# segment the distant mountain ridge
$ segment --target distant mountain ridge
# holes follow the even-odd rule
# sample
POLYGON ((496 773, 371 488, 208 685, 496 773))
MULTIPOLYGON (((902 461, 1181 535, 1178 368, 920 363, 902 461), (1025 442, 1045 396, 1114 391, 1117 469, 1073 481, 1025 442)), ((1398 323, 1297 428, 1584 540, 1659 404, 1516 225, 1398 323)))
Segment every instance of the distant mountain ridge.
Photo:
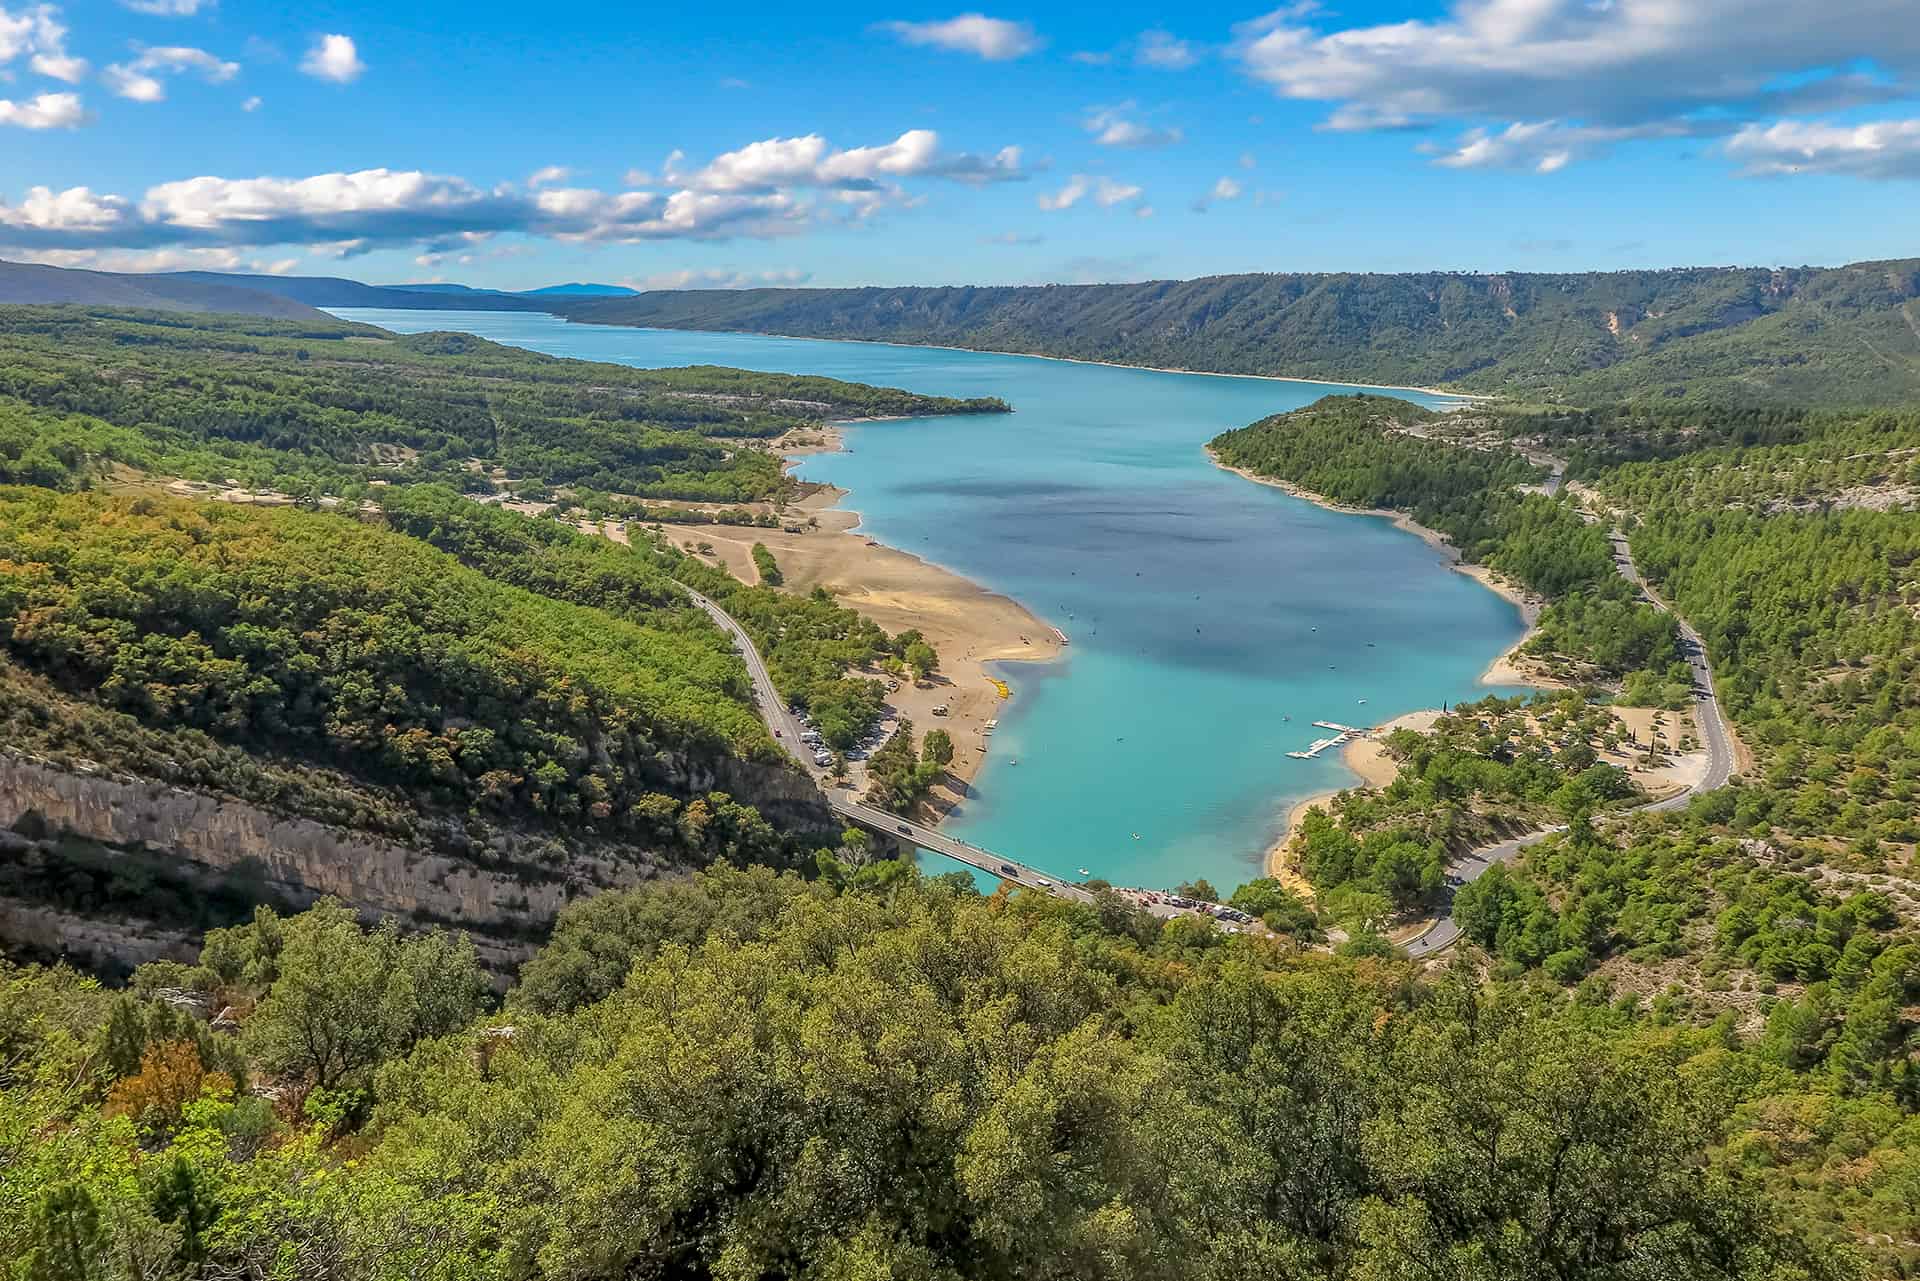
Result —
POLYGON ((640 291, 624 286, 593 283, 570 282, 538 288, 518 291, 480 288, 454 283, 409 283, 388 287, 406 291, 468 295, 475 294, 529 298, 560 297, 635 297, 640 291))
POLYGON ((186 275, 146 275, 113 273, 0 261, 0 304, 75 304, 151 310, 230 313, 298 320, 329 319, 301 300, 226 283, 212 272, 186 275))
POLYGON ((540 303, 515 295, 475 290, 450 291, 445 289, 398 286, 376 286, 342 278, 203 272, 171 273, 175 278, 213 284, 286 298, 318 308, 349 307, 388 308, 414 310, 501 310, 534 311, 543 309, 540 303))
POLYGON ((1708 268, 1568 274, 1274 274, 1106 285, 653 291, 629 299, 567 301, 562 314, 580 322, 934 344, 1227 373, 1278 375, 1394 385, 1438 386, 1573 403, 1698 396, 1752 403, 1885 405, 1920 402, 1920 259, 1823 268, 1708 268))
POLYGON ((451 285, 374 286, 346 279, 195 272, 133 275, 0 263, 0 302, 59 302, 313 318, 312 307, 549 312, 577 322, 941 345, 1212 372, 1287 376, 1384 385, 1429 386, 1572 404, 1690 398, 1755 405, 1883 406, 1920 403, 1920 258, 1824 268, 1703 268, 1595 273, 1262 274, 1104 285, 634 291, 577 282, 516 294, 451 285))

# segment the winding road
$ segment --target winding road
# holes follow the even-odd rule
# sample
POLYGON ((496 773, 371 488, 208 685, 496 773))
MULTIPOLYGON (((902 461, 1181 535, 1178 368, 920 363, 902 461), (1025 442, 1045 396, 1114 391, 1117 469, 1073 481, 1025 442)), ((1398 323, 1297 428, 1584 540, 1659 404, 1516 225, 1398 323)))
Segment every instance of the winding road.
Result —
MULTIPOLYGON (((1693 796, 1725 786, 1732 774, 1734 763, 1733 738, 1714 689, 1712 671, 1701 638, 1685 620, 1674 614, 1681 640, 1679 645, 1692 670, 1694 708, 1708 757, 1707 768, 1695 783, 1673 796, 1639 806, 1633 812, 1667 812, 1683 808, 1693 796)), ((1495 865, 1512 859, 1522 850, 1566 829, 1560 825, 1473 851, 1448 866, 1446 901, 1431 927, 1404 945, 1408 955, 1415 958, 1429 956, 1451 947, 1462 936, 1452 911, 1454 893, 1495 865)), ((1647 586, 1633 561, 1626 535, 1617 529, 1609 532, 1615 568, 1644 601, 1665 612, 1673 613, 1670 606, 1647 586)))
POLYGON ((746 630, 714 601, 683 585, 695 603, 730 637, 747 666, 760 715, 782 749, 815 780, 835 814, 868 829, 945 856, 1006 881, 1077 901, 1092 901, 1091 892, 1044 871, 947 836, 934 829, 862 802, 853 789, 836 785, 826 771, 817 767, 801 745, 803 727, 778 692, 765 662, 746 630))
MULTIPOLYGON (((816 781, 836 815, 895 840, 901 839, 1001 879, 1075 901, 1091 901, 1089 891, 1042 870, 942 834, 936 830, 860 801, 853 789, 836 785, 827 772, 815 766, 802 744, 803 727, 778 692, 759 650, 743 627, 712 600, 687 587, 691 599, 730 637, 747 666, 760 714, 779 745, 816 781)), ((1695 795, 1724 786, 1734 770, 1733 738, 1718 701, 1704 645, 1692 627, 1675 614, 1683 651, 1692 669, 1694 708, 1709 762, 1700 779, 1676 795, 1636 807, 1640 811, 1661 812, 1680 809, 1695 795)), ((1509 861, 1525 849, 1566 828, 1555 826, 1473 851, 1448 866, 1446 899, 1432 926, 1404 946, 1414 959, 1434 955, 1454 945, 1462 935, 1452 912, 1454 893, 1495 865, 1509 861)), ((1615 567, 1643 600, 1670 614, 1672 608, 1646 585, 1636 567, 1625 535, 1616 529, 1609 534, 1615 567)))

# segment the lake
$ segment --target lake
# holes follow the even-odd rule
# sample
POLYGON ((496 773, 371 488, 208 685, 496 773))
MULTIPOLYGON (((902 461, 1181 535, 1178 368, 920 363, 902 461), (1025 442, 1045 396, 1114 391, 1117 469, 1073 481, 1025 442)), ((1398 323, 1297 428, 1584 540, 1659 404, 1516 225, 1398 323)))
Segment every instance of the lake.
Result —
MULTIPOLYGON (((540 314, 342 309, 336 314, 403 332, 450 328, 549 354, 652 367, 706 364, 826 376, 950 396, 1001 396, 1017 412, 849 426, 846 453, 806 457, 798 474, 846 489, 866 533, 1011 596, 1068 633, 1073 643, 1059 663, 999 665, 1012 688, 974 797, 943 824, 953 835, 1071 878, 1082 868, 1118 884, 1162 887, 1203 875, 1223 890, 1259 874, 1264 853, 1297 799, 1354 781, 1334 752, 1308 762, 1286 756, 1324 735, 1314 720, 1371 725, 1407 711, 1486 695, 1478 676, 1523 630, 1513 606, 1456 572, 1431 547, 1381 518, 1334 513, 1215 468, 1202 448, 1214 434, 1352 387, 1106 367, 1035 358, 873 344, 575 325, 540 314)), ((1446 398, 1396 392, 1435 407, 1446 398)))

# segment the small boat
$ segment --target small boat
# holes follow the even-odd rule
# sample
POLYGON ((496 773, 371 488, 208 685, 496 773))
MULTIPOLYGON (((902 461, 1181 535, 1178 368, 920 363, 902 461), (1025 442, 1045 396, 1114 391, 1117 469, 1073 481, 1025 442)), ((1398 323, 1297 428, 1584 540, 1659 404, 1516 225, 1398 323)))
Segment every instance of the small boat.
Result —
POLYGON ((1092 875, 1088 869, 1082 867, 1077 869, 1078 874, 1084 877, 1092 875))

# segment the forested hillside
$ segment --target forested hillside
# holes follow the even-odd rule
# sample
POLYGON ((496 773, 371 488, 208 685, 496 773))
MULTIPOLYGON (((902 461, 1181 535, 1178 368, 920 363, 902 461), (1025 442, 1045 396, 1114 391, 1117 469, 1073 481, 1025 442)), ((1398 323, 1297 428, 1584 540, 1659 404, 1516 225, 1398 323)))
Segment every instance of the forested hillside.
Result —
POLYGON ((927 343, 1220 372, 1282 375, 1398 385, 1440 385, 1571 404, 1598 404, 1630 397, 1689 398, 1736 404, 1892 405, 1920 399, 1920 259, 1821 269, 1704 268, 1581 274, 1273 274, 1086 286, 675 291, 565 304, 568 317, 589 322, 927 343))
POLYGON ((1484 984, 1465 971, 1421 980, 1402 964, 1305 958, 1190 922, 1164 927, 1110 899, 1082 908, 1031 894, 982 900, 962 876, 926 883, 888 863, 846 879, 726 872, 579 904, 496 1012, 457 938, 364 930, 334 904, 209 934, 197 964, 149 966, 117 997, 62 971, 0 968, 0 1135, 33 1137, 0 1146, 0 1251, 19 1277, 234 1276, 603 1278, 607 1277, 1238 1278, 1257 1276, 1624 1278, 1650 1276, 1817 1281, 1869 1275, 1797 1188, 1772 1189, 1763 1157, 1783 1141, 1781 1119, 1844 1105, 1778 1055, 1630 1002, 1573 1001, 1522 983, 1484 984), (193 1010, 221 1010, 226 1031, 211 1031, 193 1010))
POLYGON ((107 465, 294 495, 364 498, 374 480, 398 485, 430 479, 485 493, 502 484, 570 485, 636 496, 740 502, 787 492, 779 460, 752 443, 825 418, 1005 410, 998 400, 958 401, 824 379, 703 367, 654 371, 548 357, 449 332, 399 336, 326 318, 297 323, 65 308, 0 308, 0 480, 74 488, 107 465))
MULTIPOLYGON (((1920 421, 1912 413, 1611 407, 1591 412, 1470 410, 1442 418, 1376 397, 1344 397, 1259 423, 1213 442, 1220 459, 1349 502, 1405 509, 1551 598, 1533 646, 1659 700, 1675 639, 1670 618, 1630 599, 1609 569, 1602 528, 1624 527, 1640 567, 1704 637, 1722 702, 1753 757, 1753 769, 1673 814, 1628 811, 1635 796, 1595 753, 1619 746, 1603 690, 1458 706, 1427 733, 1397 732, 1386 743, 1399 775, 1380 792, 1349 792, 1307 822, 1295 848, 1318 910, 1271 881, 1245 888, 1234 900, 1302 942, 1332 919, 1346 923, 1350 950, 1389 950, 1380 932, 1445 897, 1444 869, 1466 850, 1526 831, 1565 827, 1457 891, 1454 919, 1500 977, 1549 979, 1572 989, 1575 1004, 1650 1000, 1658 1018, 1719 1030, 1801 1082, 1741 1110, 1759 1129, 1727 1144, 1751 1173, 1789 1197, 1796 1214, 1845 1224, 1874 1258, 1877 1275, 1910 1277, 1920 1265, 1920 1122, 1920 853, 1920 421), (1571 458, 1577 487, 1553 500, 1514 488, 1527 474, 1519 449, 1571 458)), ((1691 723, 1670 715, 1665 738, 1687 746, 1691 723)))
MULTIPOLYGON (((184 758, 199 757, 198 743, 226 745, 287 769, 305 764, 389 802, 383 825, 409 836, 435 811, 606 835, 637 846, 678 844, 670 822, 697 778, 725 759, 774 758, 773 748, 753 710, 744 670, 724 638, 651 566, 652 599, 633 598, 618 615, 494 581, 417 542, 335 514, 0 489, 0 648, 7 660, 129 729, 175 739, 184 758)), ((82 726, 15 707, 27 723, 8 738, 15 750, 47 746, 82 726)), ((115 739, 68 744, 117 765, 115 739)))

